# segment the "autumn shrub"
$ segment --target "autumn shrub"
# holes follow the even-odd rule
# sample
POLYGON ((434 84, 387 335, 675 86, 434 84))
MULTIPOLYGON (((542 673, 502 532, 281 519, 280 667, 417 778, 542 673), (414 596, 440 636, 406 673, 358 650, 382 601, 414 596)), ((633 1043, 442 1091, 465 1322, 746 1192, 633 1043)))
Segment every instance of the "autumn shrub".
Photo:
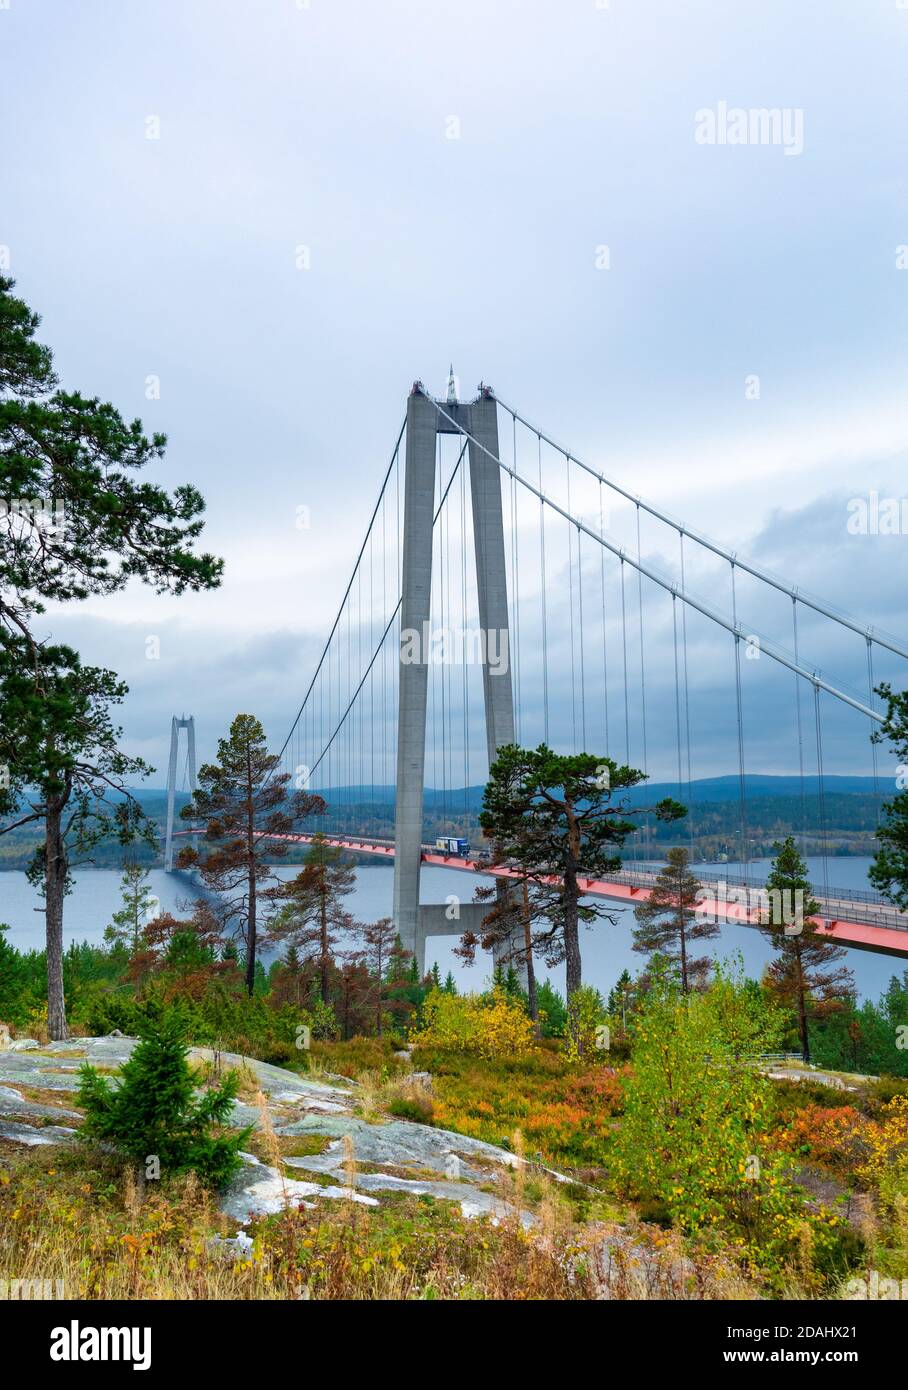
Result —
POLYGON ((566 1052, 571 1062, 580 1062, 606 1050, 608 1034, 607 1025, 608 1016, 604 1002, 598 990, 588 985, 581 985, 573 993, 568 1004, 566 1034, 566 1052))
POLYGON ((489 1142, 507 1145, 514 1130, 521 1130, 528 1156, 565 1168, 601 1169, 606 1161, 612 1134, 623 1105, 622 1079, 625 1074, 597 1061, 578 1066, 567 1058, 560 1040, 542 1044, 525 1057, 485 1059, 461 1051, 419 1047, 414 1054, 413 1065, 433 1074, 434 1124, 489 1142))
POLYGON ((350 1039, 326 1043, 313 1038, 309 1055, 310 1061, 324 1067, 326 1071, 356 1079, 364 1070, 389 1077, 406 1065, 393 1054, 400 1049, 400 1042, 391 1037, 357 1036, 350 1039))
POLYGON ((532 1022, 521 1003, 508 998, 503 989, 495 987, 490 997, 473 995, 453 995, 434 988, 425 999, 422 1012, 422 1026, 410 1034, 410 1041, 419 1048, 439 1048, 487 1058, 520 1058, 530 1055, 536 1046, 532 1022))
POLYGON ((888 1275, 908 1280, 908 1176, 904 1168, 891 1172, 885 1172, 880 1179, 876 1203, 878 1221, 873 1233, 874 1239, 871 1265, 888 1275))
POLYGON ((908 1178, 908 1095, 897 1094, 873 1116, 864 1115, 851 1105, 837 1108, 825 1108, 811 1104, 801 1108, 778 1136, 778 1147, 815 1162, 855 1182, 864 1189, 878 1188, 885 1178, 898 1180, 899 1173, 908 1178))
POLYGON ((878 1119, 868 1123, 864 1134, 869 1152, 855 1168, 857 1179, 866 1185, 880 1185, 884 1179, 903 1185, 908 1178, 908 1095, 898 1094, 883 1106, 878 1119))
POLYGON ((871 1122, 851 1105, 827 1107, 809 1103, 794 1113, 787 1126, 777 1134, 776 1145, 782 1150, 819 1164, 843 1176, 851 1175, 869 1152, 868 1139, 871 1122))
MULTIPOLYGON (((808 1223, 802 1200, 790 1181, 785 1161, 769 1142, 773 1116, 770 1083, 754 1064, 759 1054, 772 1049, 777 1022, 761 998, 738 976, 719 973, 715 984, 705 994, 682 995, 671 981, 657 976, 638 1023, 631 1074, 625 1091, 625 1114, 615 1140, 613 1172, 623 1192, 654 1207, 663 1208, 677 1228, 690 1235, 714 1229, 727 1232, 754 1266, 779 1271, 808 1223)), ((818 1218, 809 1231, 812 1248, 836 1244, 838 1217, 818 1218)))

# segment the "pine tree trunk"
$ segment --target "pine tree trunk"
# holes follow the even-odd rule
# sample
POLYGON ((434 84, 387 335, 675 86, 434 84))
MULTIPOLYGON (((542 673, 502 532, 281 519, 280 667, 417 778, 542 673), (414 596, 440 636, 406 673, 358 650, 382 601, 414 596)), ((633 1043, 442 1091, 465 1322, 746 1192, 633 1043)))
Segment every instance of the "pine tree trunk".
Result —
POLYGON ((245 978, 247 993, 250 997, 254 994, 257 937, 256 908, 256 877, 254 867, 251 863, 249 870, 248 881, 247 951, 246 972, 245 978))
POLYGON ((320 940, 320 976, 321 996, 323 1004, 327 1006, 329 1002, 328 955, 327 897, 323 891, 321 903, 320 940))
POLYGON ((532 936, 530 919, 528 887, 525 880, 523 886, 524 910, 524 939, 527 985, 528 1007, 529 1015, 534 1024, 538 1022, 538 1008, 534 964, 532 953, 532 936))
POLYGON ((45 893, 48 1029, 49 1038, 53 1041, 65 1040, 68 1035, 66 1021, 63 975, 63 905, 66 874, 66 858, 62 835, 62 808, 57 805, 48 809, 45 822, 45 893))
POLYGON ((564 874, 564 918, 563 929, 566 969, 566 996, 568 1003, 582 982, 582 969, 579 942, 578 908, 579 896, 575 870, 571 868, 564 874))
POLYGON ((805 1063, 810 1063, 810 1055, 806 1003, 806 992, 800 950, 798 950, 797 955, 798 1020, 799 1036, 801 1044, 802 1058, 805 1063))
POLYGON ((257 937, 256 898, 257 878, 256 873, 255 814, 254 791, 255 785, 250 756, 247 748, 245 793, 246 799, 246 847, 248 858, 247 880, 248 884, 246 985, 248 997, 252 997, 254 992, 257 937))

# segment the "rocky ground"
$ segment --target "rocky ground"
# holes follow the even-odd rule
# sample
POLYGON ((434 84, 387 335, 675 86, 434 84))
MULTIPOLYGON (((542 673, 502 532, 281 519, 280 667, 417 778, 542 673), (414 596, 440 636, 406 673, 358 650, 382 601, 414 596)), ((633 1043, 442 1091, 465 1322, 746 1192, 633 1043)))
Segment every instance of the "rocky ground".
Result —
MULTIPOLYGON (((403 1191, 459 1201, 463 1214, 502 1216, 508 1208, 500 1190, 503 1171, 516 1163, 513 1155, 492 1145, 454 1133, 398 1119, 371 1124, 358 1114, 357 1087, 342 1077, 323 1081, 239 1055, 220 1053, 221 1068, 242 1067, 255 1075, 264 1098, 264 1109, 247 1099, 235 1101, 232 1123, 237 1127, 269 1125, 278 1139, 312 1137, 326 1140, 320 1152, 283 1158, 283 1171, 246 1152, 242 1170, 220 1198, 222 1208, 241 1228, 255 1217, 279 1210, 286 1201, 296 1204, 343 1198, 374 1206, 383 1191, 403 1191), (355 1166, 354 1191, 349 1186, 351 1156, 355 1166), (299 1173, 299 1178, 288 1176, 287 1168, 299 1173)), ((112 1074, 130 1057, 136 1039, 114 1036, 76 1039, 44 1046, 23 1038, 0 1050, 0 1139, 18 1145, 75 1143, 81 1116, 68 1097, 78 1086, 78 1071, 84 1060, 112 1074)), ((192 1048, 189 1057, 212 1063, 214 1055, 209 1049, 192 1048)))

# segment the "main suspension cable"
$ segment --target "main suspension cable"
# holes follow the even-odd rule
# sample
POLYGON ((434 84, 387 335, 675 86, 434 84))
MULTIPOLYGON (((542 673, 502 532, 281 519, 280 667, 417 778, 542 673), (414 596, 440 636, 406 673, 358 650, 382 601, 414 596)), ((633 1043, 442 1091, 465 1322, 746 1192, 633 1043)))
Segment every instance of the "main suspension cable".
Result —
POLYGON ((687 536, 696 543, 726 561, 734 561, 738 568, 802 603, 813 610, 908 660, 908 648, 893 636, 862 624, 845 613, 840 612, 817 597, 797 588, 792 588, 778 577, 756 565, 742 560, 732 552, 702 533, 692 530, 679 521, 602 474, 555 441, 511 406, 496 396, 499 405, 566 458, 624 498, 665 524, 687 536))
MULTIPOLYGON (((748 636, 738 624, 730 622, 704 601, 683 590, 677 583, 650 565, 637 560, 629 552, 604 538, 539 490, 525 478, 519 477, 522 485, 564 519, 668 592, 674 592, 685 603, 734 635, 748 636)), ((824 678, 815 670, 811 671, 794 662, 769 638, 761 638, 761 649, 775 661, 878 723, 882 723, 884 719, 882 715, 824 678)), ((449 415, 437 401, 432 400, 435 410, 469 441, 510 476, 515 476, 509 466, 449 415)))

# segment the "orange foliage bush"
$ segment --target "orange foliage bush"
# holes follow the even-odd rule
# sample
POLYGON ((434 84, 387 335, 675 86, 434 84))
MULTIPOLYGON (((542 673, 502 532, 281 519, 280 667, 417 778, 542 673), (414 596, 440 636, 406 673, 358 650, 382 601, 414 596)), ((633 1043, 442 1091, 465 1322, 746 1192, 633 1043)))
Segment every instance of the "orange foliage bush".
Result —
POLYGON ((622 1108, 622 1074, 601 1065, 579 1071, 560 1054, 540 1048, 531 1059, 478 1066, 459 1054, 418 1054, 418 1064, 433 1071, 434 1118, 437 1125, 499 1144, 519 1128, 530 1154, 540 1153, 547 1162, 597 1167, 605 1164, 608 1142, 616 1119, 622 1108))
POLYGON ((789 1127, 781 1132, 778 1143, 783 1150, 804 1156, 826 1167, 842 1172, 850 1172, 869 1153, 868 1119, 852 1106, 829 1108, 811 1104, 796 1113, 789 1127))
POLYGON ((812 1104, 797 1112, 790 1125, 779 1137, 779 1146, 787 1151, 804 1156, 828 1168, 855 1177, 862 1186, 876 1185, 888 1170, 908 1168, 908 1096, 897 1096, 882 1108, 877 1118, 870 1118, 850 1106, 827 1108, 812 1104))

